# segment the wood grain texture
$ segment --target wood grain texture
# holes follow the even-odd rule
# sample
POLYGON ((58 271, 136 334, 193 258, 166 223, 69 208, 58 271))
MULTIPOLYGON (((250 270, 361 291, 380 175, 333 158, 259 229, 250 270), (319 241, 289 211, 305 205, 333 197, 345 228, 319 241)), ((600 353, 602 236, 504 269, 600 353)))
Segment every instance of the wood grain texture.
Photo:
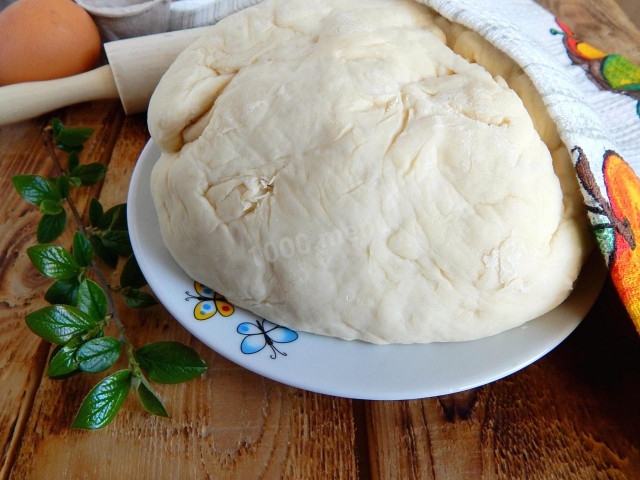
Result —
POLYGON ((591 44, 608 53, 616 53, 624 55, 640 65, 640 30, 626 15, 615 0, 599 0, 595 1, 581 0, 536 0, 571 28, 579 39, 591 44))
POLYGON ((406 402, 377 402, 368 404, 367 415, 369 422, 371 470, 374 478, 447 480, 466 479, 629 479, 640 478, 640 387, 640 343, 613 288, 609 282, 593 310, 567 341, 541 360, 512 376, 478 389, 444 397, 406 402))
MULTIPOLYGON (((140 346, 151 341, 172 340, 184 342, 197 350, 211 367, 205 376, 186 384, 156 387, 173 418, 163 419, 146 414, 131 395, 115 421, 105 430, 94 432, 72 430, 68 427, 83 397, 100 376, 77 376, 61 382, 43 379, 35 399, 11 478, 20 479, 95 479, 108 477, 165 479, 194 478, 238 479, 244 478, 357 478, 357 469, 354 450, 355 440, 351 401, 314 394, 281 385, 254 374, 218 356, 192 337, 160 306, 142 312, 130 310, 118 299, 118 307, 133 342, 140 346)), ((143 117, 130 117, 125 122, 111 156, 109 171, 99 198, 106 207, 125 200, 130 175, 137 157, 148 137, 143 117)))
POLYGON ((621 8, 630 19, 636 26, 636 27, 640 28, 640 3, 635 0, 617 0, 617 2, 621 8))
MULTIPOLYGON (((26 248, 36 243, 35 230, 40 216, 36 208, 28 204, 16 194, 10 182, 11 175, 22 173, 34 173, 46 176, 55 174, 54 164, 47 158, 40 134, 42 128, 47 122, 47 118, 40 118, 33 121, 0 128, 0 189, 3 193, 3 200, 0 204, 0 218, 4 227, 0 230, 0 319, 0 350, 2 357, 0 364, 0 383, 2 391, 0 398, 0 478, 5 478, 12 463, 31 405, 35 391, 39 384, 49 347, 29 331, 24 322, 25 314, 45 305, 43 294, 52 282, 37 273, 26 256, 26 248)), ((112 105, 93 104, 78 108, 73 120, 95 129, 97 133, 80 158, 103 159, 105 150, 111 150, 109 143, 117 134, 122 116, 118 108, 112 105)), ((94 187, 83 192, 75 198, 81 208, 85 205, 89 194, 98 190, 94 187)), ((62 238, 62 242, 70 243, 71 233, 67 232, 62 238)), ((67 121, 63 113, 62 120, 67 121)))

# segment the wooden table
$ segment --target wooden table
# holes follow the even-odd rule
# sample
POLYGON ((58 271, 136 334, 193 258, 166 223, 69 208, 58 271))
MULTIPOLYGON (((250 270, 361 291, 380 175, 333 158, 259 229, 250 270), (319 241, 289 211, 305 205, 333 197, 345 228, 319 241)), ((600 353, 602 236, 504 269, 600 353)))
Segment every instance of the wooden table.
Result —
MULTIPOLYGON (((77 406, 98 377, 83 374, 64 381, 54 381, 42 375, 51 347, 27 330, 23 315, 44 305, 43 294, 50 281, 36 273, 24 251, 35 242, 37 211, 12 192, 9 177, 19 173, 54 174, 42 144, 39 132, 53 115, 0 128, 1 235, 0 239, 0 479, 74 479, 293 478, 506 479, 522 478, 551 479, 640 478, 640 343, 611 285, 607 283, 593 310, 567 341, 530 367, 484 387, 454 395, 415 401, 381 402, 356 401, 315 394, 279 384, 248 372, 212 352, 191 336, 160 306, 140 313, 121 308, 134 344, 173 339, 189 344, 204 357, 211 369, 202 378, 177 386, 157 386, 173 417, 168 419, 147 416, 131 395, 116 420, 105 430, 91 432, 69 429, 77 406)), ((75 197, 81 210, 86 210, 89 195, 98 196, 105 206, 125 201, 129 178, 137 157, 148 138, 144 116, 125 117, 117 102, 78 105, 55 113, 67 124, 92 127, 97 131, 82 157, 110 165, 106 181, 75 197)), ((579 37, 608 51, 622 53, 640 63, 640 33, 612 0, 544 0, 544 4, 576 30, 579 37)), ((69 246, 72 233, 66 232, 62 242, 69 246)))

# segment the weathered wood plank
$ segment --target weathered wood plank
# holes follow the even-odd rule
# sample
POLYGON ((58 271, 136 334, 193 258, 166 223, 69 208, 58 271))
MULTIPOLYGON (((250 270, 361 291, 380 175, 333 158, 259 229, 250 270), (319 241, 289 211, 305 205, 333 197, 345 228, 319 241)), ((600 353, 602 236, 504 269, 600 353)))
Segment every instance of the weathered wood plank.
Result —
POLYGON ((476 478, 489 479, 611 479, 640 478, 640 412, 637 407, 640 400, 640 343, 612 287, 609 283, 596 306, 574 334, 557 349, 525 370, 482 388, 445 397, 407 402, 377 402, 368 404, 368 410, 373 478, 448 480, 476 478))
MULTIPOLYGON (((43 294, 51 282, 37 273, 31 265, 25 252, 27 247, 36 243, 35 230, 40 216, 36 208, 29 205, 15 193, 10 182, 11 176, 22 173, 35 173, 47 176, 55 174, 54 164, 48 159, 40 133, 50 117, 43 117, 34 120, 0 128, 0 189, 3 193, 3 200, 0 204, 0 223, 4 226, 0 231, 0 350, 3 356, 0 365, 0 383, 2 390, 0 397, 0 478, 6 478, 31 408, 33 397, 40 381, 49 347, 29 331, 24 322, 25 314, 44 305, 43 294)), ((122 116, 116 103, 96 103, 77 107, 73 120, 94 128, 99 133, 90 142, 81 158, 104 159, 118 131, 122 116)), ((82 209, 91 191, 99 192, 99 185, 74 197, 82 209)), ((70 243, 70 232, 60 238, 65 245, 70 243)), ((67 120, 63 113, 62 120, 67 120)))
MULTIPOLYGON (((119 300, 119 310, 133 342, 137 345, 159 340, 176 340, 189 344, 201 354, 210 367, 209 373, 196 380, 182 385, 156 386, 173 418, 161 419, 147 415, 133 398, 129 398, 115 421, 103 431, 89 432, 68 429, 75 411, 86 393, 101 375, 79 376, 60 382, 44 379, 37 393, 11 479, 104 478, 110 477, 167 479, 186 478, 357 478, 351 401, 314 394, 281 385, 258 376, 218 356, 192 337, 161 306, 138 312, 127 309, 119 300)), ((107 206, 124 201, 133 165, 148 136, 143 118, 133 117, 126 120, 115 147, 100 199, 107 206)))
POLYGON ((608 53, 623 54, 640 65, 640 30, 627 16, 614 0, 600 0, 596 1, 580 0, 535 0, 540 4, 544 6, 570 27, 579 39, 591 44, 608 53))

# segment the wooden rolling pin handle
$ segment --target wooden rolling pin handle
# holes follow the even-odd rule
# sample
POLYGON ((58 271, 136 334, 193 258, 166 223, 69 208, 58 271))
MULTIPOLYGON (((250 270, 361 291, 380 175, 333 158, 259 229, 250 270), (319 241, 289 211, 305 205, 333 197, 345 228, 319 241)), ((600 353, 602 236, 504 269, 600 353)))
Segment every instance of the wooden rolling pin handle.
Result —
POLYGON ((110 66, 106 65, 93 70, 73 76, 54 80, 21 83, 0 87, 0 126, 34 117, 59 108, 77 103, 94 100, 119 98, 118 92, 110 66))

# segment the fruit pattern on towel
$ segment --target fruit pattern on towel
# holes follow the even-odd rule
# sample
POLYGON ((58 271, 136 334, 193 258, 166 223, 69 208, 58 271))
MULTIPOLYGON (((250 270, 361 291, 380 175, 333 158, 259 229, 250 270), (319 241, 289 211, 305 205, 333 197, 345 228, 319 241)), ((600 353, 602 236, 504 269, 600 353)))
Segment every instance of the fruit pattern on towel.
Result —
MULTIPOLYGON (((265 319, 258 319, 251 322, 243 322, 237 326, 236 332, 244 337, 240 345, 241 352, 248 355, 258 353, 268 346, 271 350, 270 358, 275 359, 277 355, 288 356, 285 352, 279 349, 276 344, 290 343, 298 339, 298 334, 289 328, 275 324, 265 319)), ((201 321, 210 319, 218 313, 223 317, 229 317, 234 314, 235 308, 226 298, 209 287, 194 280, 193 284, 196 294, 186 291, 185 302, 193 299, 198 301, 194 308, 193 313, 195 319, 201 321)))
POLYGON ((550 32, 555 35, 563 35, 563 43, 572 62, 582 67, 586 72, 591 81, 601 89, 626 95, 639 101, 636 104, 636 114, 640 116, 640 67, 621 55, 615 54, 607 54, 596 48, 575 38, 573 32, 563 23, 556 19, 556 23, 562 30, 551 29, 550 32))
POLYGON ((599 188, 584 151, 579 147, 575 147, 571 152, 577 152, 578 158, 575 166, 579 180, 590 197, 596 202, 597 206, 587 205, 588 209, 596 220, 592 221, 598 243, 610 269, 613 282, 639 333, 640 333, 640 180, 632 169, 620 155, 610 149, 604 153, 602 170, 606 189, 606 196, 599 188))

